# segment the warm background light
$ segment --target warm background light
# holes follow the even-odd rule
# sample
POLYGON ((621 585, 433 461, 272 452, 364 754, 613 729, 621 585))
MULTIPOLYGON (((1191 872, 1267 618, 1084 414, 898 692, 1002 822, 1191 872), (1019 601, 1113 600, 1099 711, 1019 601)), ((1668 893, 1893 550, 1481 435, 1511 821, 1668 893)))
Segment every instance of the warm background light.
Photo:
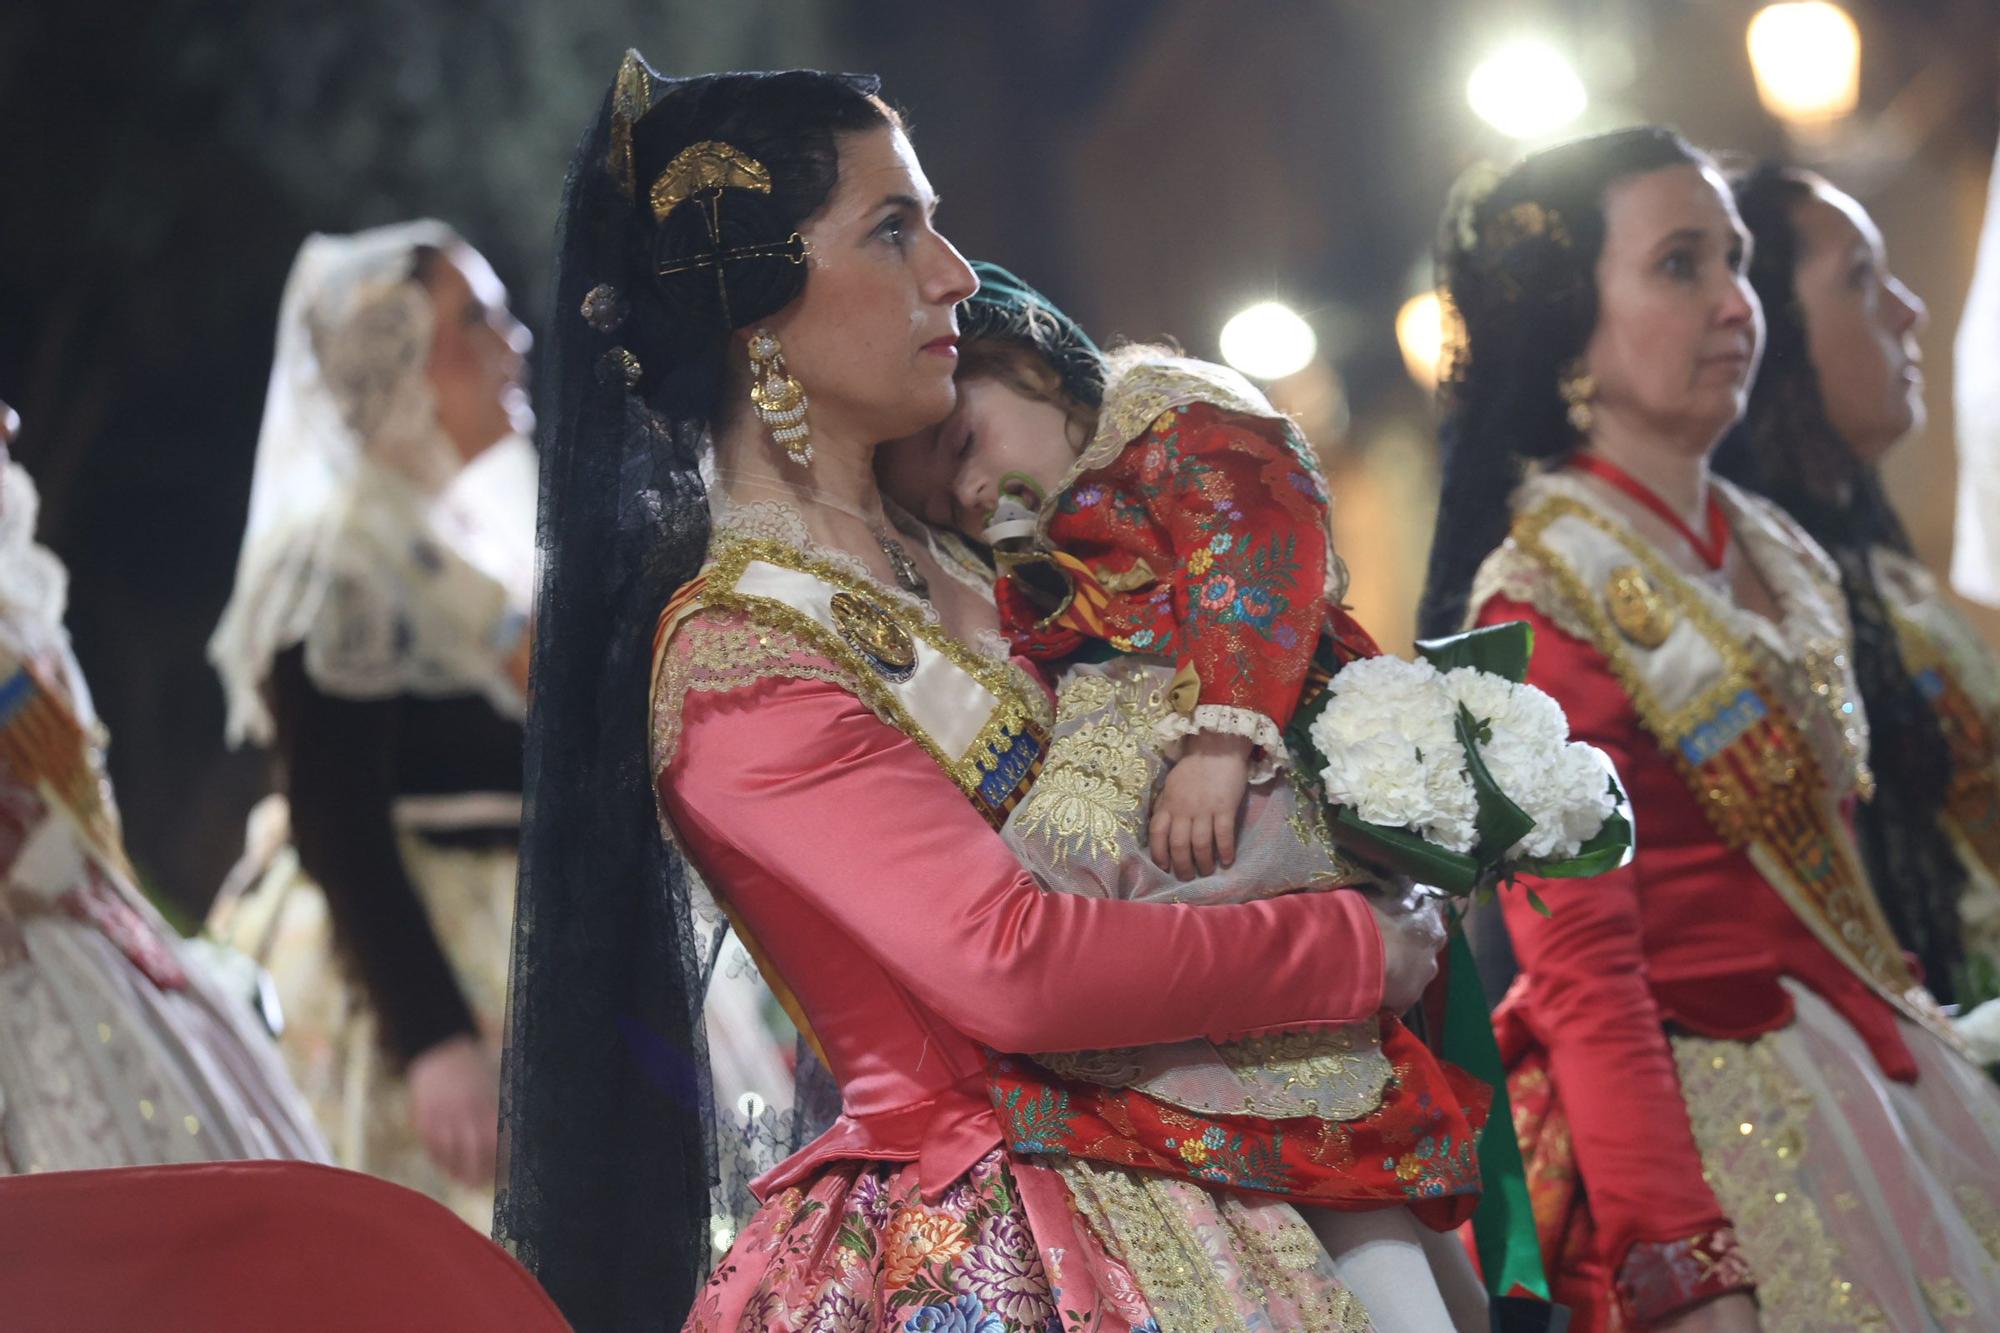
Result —
POLYGON ((1789 123, 1813 123, 1837 119, 1854 111, 1858 98, 1861 39, 1853 19, 1839 6, 1819 0, 1768 5, 1754 16, 1747 31, 1747 45, 1760 99, 1772 114, 1789 123))
POLYGON ((1291 308, 1281 302, 1267 301, 1249 307, 1228 320, 1220 332, 1220 350, 1225 361, 1246 375, 1263 380, 1281 379, 1302 370, 1313 359, 1318 342, 1311 326, 1291 308))
POLYGON ((1408 299, 1399 310, 1395 320, 1396 339, 1407 371, 1414 381, 1427 390, 1434 390, 1437 385, 1443 349, 1444 331, 1442 303, 1437 291, 1426 291, 1408 299))
POLYGON ((1586 108, 1588 99, 1581 79, 1563 56, 1545 43, 1524 40, 1505 45, 1488 55, 1473 71, 1466 86, 1467 100, 1476 114, 1500 132, 1523 140, 1543 137, 1573 122, 1586 108))

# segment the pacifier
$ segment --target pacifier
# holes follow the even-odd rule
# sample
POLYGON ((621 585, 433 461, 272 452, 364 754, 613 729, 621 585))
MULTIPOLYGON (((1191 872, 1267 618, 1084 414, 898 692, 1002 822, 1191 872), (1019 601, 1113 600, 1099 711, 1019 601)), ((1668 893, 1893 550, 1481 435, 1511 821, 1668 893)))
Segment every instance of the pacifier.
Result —
POLYGON ((1045 497, 1041 487, 1032 479, 1021 473, 1011 472, 1002 476, 999 483, 999 498, 982 531, 982 538, 990 546, 998 548, 1007 543, 1031 540, 1037 531, 1039 511, 1045 497))

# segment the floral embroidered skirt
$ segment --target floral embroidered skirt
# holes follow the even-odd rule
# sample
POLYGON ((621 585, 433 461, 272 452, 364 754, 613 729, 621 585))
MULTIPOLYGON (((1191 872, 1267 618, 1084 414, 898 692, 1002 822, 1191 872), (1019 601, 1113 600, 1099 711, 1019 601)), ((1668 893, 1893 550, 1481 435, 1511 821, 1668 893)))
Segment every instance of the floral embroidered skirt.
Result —
POLYGON ((684 1326, 693 1333, 877 1333, 1155 1333, 1175 1329, 1367 1333, 1367 1316, 1338 1281, 1311 1233, 1286 1204, 1220 1194, 1129 1172, 1072 1163, 1058 1168, 995 1151, 931 1205, 920 1197, 914 1164, 854 1161, 832 1165, 808 1185, 784 1189, 763 1206, 716 1268, 684 1326), (1112 1257, 1098 1235, 1109 1224, 1131 1237, 1132 1262, 1112 1257))
POLYGON ((1550 1083, 1544 1051, 1531 1048, 1510 1073, 1509 1086, 1527 1165, 1536 1219, 1558 1300, 1572 1306, 1576 1333, 1615 1331, 1699 1297, 1717 1264, 1733 1286, 1748 1268, 1766 1333, 1821 1333, 1826 1330, 1964 1331, 1991 1328, 2000 1304, 2000 1089, 1929 1031, 1905 1022, 1900 1029, 1921 1070, 1915 1085, 1887 1080, 1856 1031, 1817 994, 1787 979, 1797 1016, 1789 1026, 1748 1043, 1674 1034, 1670 1039, 1705 1175, 1735 1227, 1737 1249, 1725 1255, 1664 1255, 1644 1273, 1626 1272, 1626 1304, 1622 1306, 1596 1250, 1586 1182, 1577 1171, 1559 1090, 1550 1083))
MULTIPOLYGON (((1482 1082, 1447 1066, 1393 1017, 1385 1015, 1329 1030, 1285 1032, 1222 1045, 1199 1040, 1105 1051, 1041 1053, 1000 1061, 992 1071, 995 1106, 1015 1152, 1064 1154, 1333 1208, 1362 1210, 1411 1204, 1426 1222, 1443 1231, 1468 1218, 1480 1191, 1475 1146, 1492 1094, 1482 1082)), ((1212 904, 1250 901, 1301 890, 1387 892, 1333 847, 1317 799, 1293 785, 1286 769, 1252 785, 1242 812, 1235 862, 1187 882, 1153 864, 1149 848, 1150 805, 1168 766, 1155 743, 1162 724, 1173 718, 1174 664, 1163 659, 1124 654, 1109 661, 1068 667, 1059 686, 1057 716, 1044 769, 1002 831, 1018 858, 1049 890, 1142 901, 1212 904)), ((1402 898, 1399 910, 1435 911, 1415 898, 1402 898)))

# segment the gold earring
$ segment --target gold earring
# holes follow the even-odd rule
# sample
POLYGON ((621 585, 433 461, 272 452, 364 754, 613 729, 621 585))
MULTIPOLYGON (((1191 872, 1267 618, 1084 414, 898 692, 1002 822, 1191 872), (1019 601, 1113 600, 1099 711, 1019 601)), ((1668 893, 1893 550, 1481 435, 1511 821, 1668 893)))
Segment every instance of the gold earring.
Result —
POLYGON ((1566 418, 1577 434, 1588 435, 1594 423, 1594 414, 1591 405, 1597 390, 1594 378, 1582 370, 1579 365, 1574 364, 1560 379, 1558 388, 1560 397, 1566 405, 1566 418))
POLYGON ((754 410, 775 441, 783 447, 791 461, 802 467, 810 465, 813 451, 807 412, 809 401, 802 385, 787 373, 779 340, 765 328, 754 331, 748 346, 752 377, 750 396, 754 410))

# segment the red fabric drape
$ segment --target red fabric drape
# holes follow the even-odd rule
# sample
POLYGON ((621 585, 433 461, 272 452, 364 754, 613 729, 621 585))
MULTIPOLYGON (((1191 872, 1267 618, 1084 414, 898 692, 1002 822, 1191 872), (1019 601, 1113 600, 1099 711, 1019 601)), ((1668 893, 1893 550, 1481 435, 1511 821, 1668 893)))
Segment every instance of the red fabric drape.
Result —
POLYGON ((11 1333, 224 1333, 283 1329, 294 1333, 507 1330, 511 1333, 554 1333, 569 1327, 545 1293, 509 1255, 429 1198, 373 1177, 315 1164, 260 1160, 0 1177, 0 1322, 11 1333))

